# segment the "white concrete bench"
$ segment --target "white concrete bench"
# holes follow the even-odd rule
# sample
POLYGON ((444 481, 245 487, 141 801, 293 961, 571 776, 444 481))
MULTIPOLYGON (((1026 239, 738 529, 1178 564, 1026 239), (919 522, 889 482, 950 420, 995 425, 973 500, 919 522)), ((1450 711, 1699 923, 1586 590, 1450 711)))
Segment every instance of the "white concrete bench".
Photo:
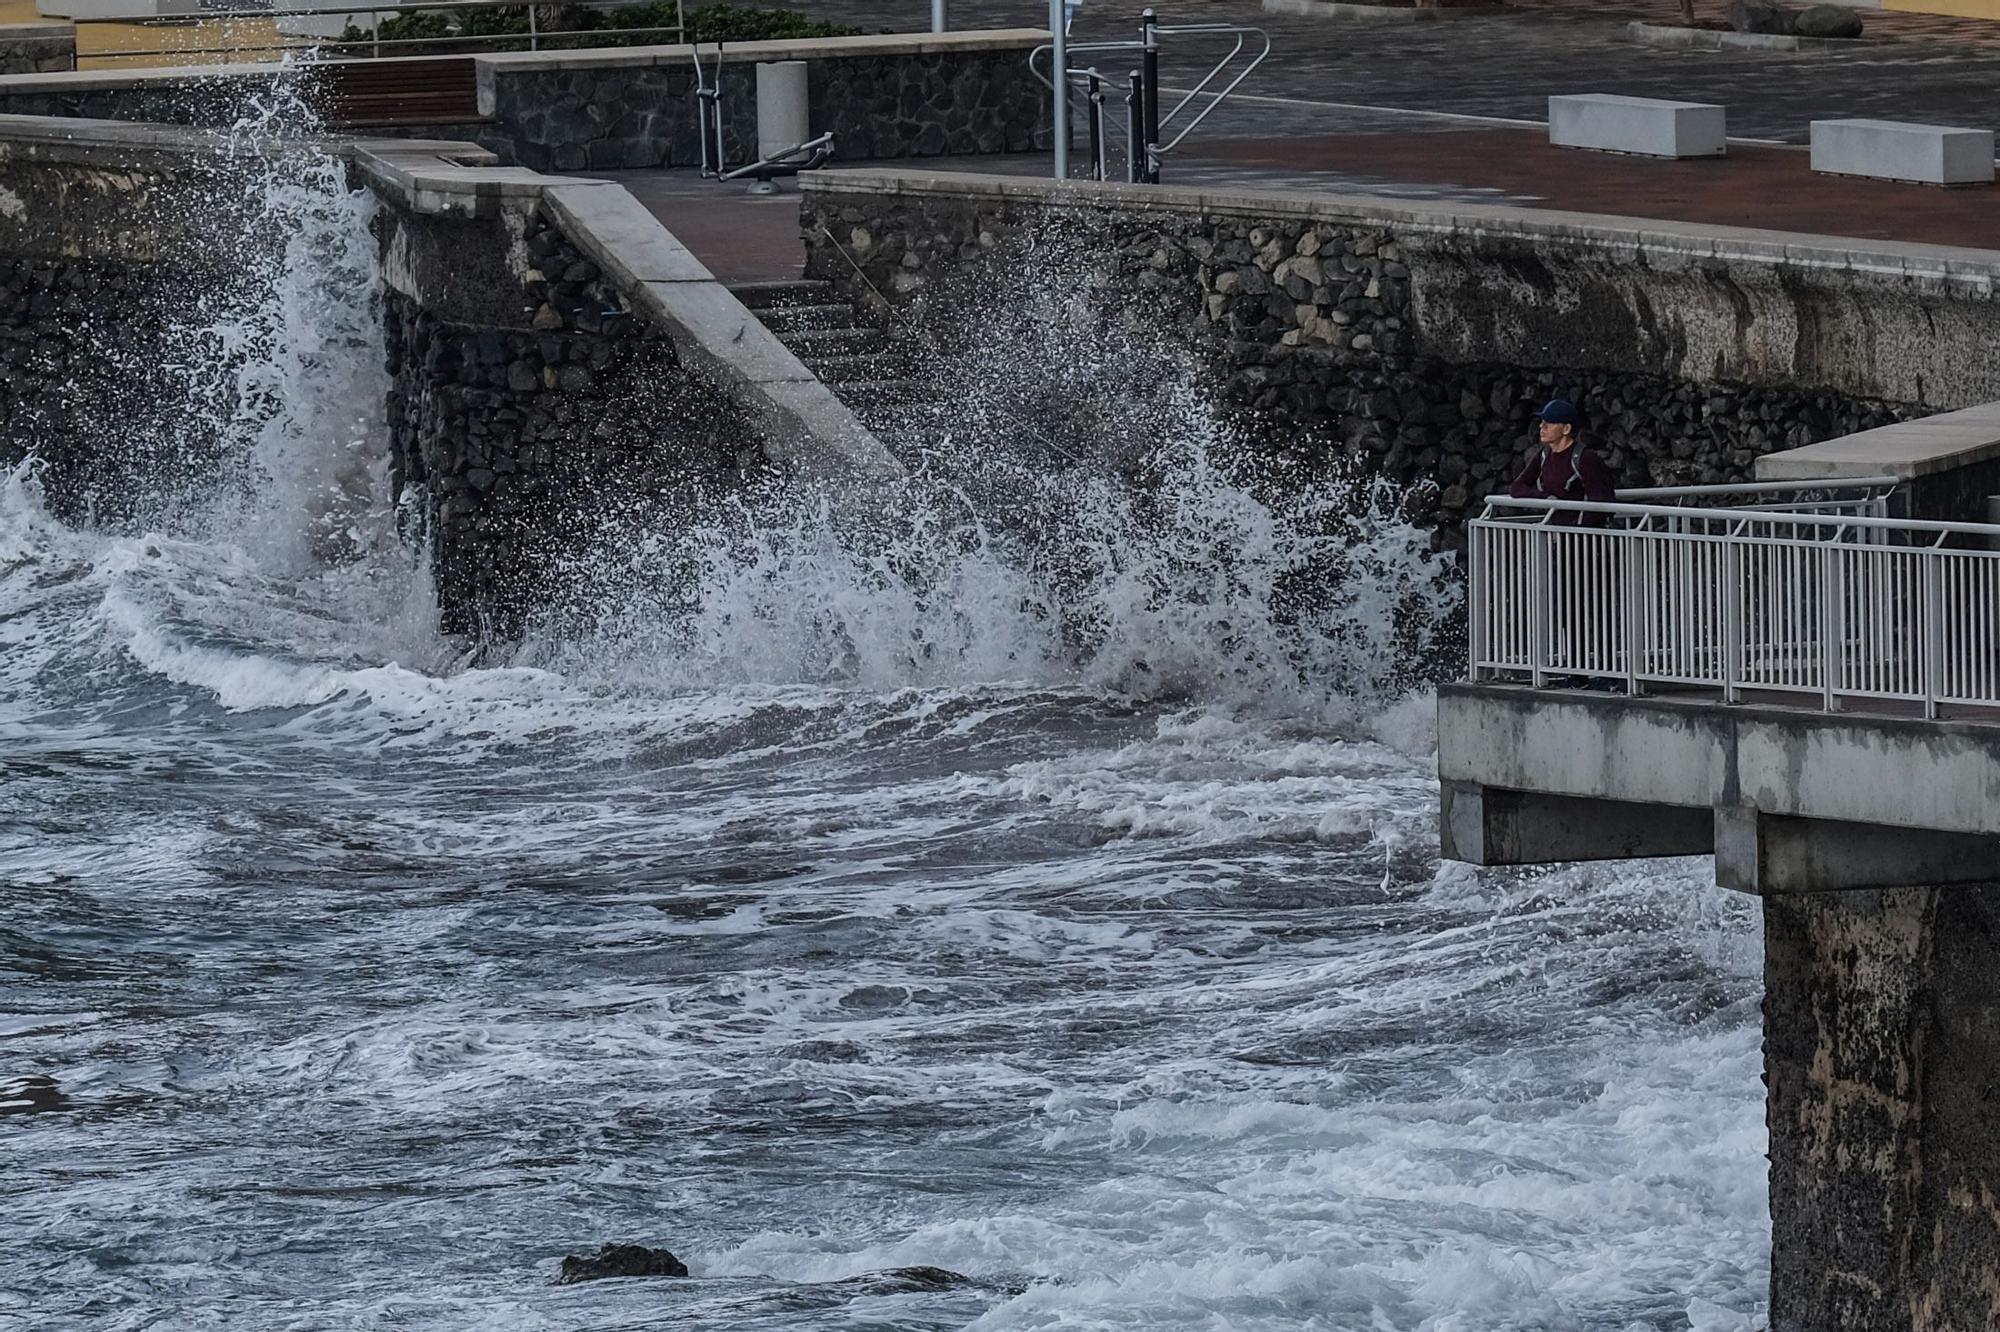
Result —
POLYGON ((1945 185, 1993 183, 1995 176, 1995 135, 1992 131, 1868 119, 1812 121, 1810 132, 1812 170, 1816 172, 1945 185))
POLYGON ((1589 149, 1668 158, 1720 156, 1726 151, 1725 110, 1723 106, 1604 94, 1552 96, 1549 100, 1550 141, 1553 146, 1589 149))

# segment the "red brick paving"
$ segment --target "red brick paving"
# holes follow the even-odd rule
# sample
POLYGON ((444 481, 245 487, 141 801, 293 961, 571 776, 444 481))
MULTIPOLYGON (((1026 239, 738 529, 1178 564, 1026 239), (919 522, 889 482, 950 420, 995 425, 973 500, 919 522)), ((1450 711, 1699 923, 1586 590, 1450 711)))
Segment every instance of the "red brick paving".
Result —
MULTIPOLYGON (((1675 161, 1549 147, 1542 129, 1478 129, 1446 132, 1291 137, 1281 140, 1209 140, 1200 145, 1199 161, 1225 162, 1239 171, 1266 167, 1293 180, 1317 170, 1399 183, 1501 191, 1520 203, 1571 211, 1836 236, 2000 249, 2000 187, 1938 188, 1813 174, 1805 149, 1732 145, 1725 158, 1675 161)), ((1345 180, 1331 188, 1354 190, 1345 180)))

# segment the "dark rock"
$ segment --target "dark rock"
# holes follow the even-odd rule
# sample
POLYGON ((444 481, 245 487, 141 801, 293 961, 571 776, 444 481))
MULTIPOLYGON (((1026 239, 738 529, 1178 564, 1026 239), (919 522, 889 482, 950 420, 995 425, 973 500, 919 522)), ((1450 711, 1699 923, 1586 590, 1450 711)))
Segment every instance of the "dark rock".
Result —
POLYGON ((1726 20, 1735 31, 1747 33, 1789 35, 1793 30, 1799 12, 1772 0, 1731 0, 1725 12, 1726 20))
POLYGON ((1854 39, 1863 36, 1864 24, 1861 16, 1854 8, 1831 4, 1819 4, 1808 7, 1797 15, 1793 29, 1797 36, 1826 39, 1854 39))
POLYGON ((635 1245, 604 1244, 596 1255, 589 1257, 565 1256, 555 1284, 564 1285, 602 1279, 634 1277, 660 1277, 683 1278, 689 1275, 687 1267, 671 1251, 635 1245))

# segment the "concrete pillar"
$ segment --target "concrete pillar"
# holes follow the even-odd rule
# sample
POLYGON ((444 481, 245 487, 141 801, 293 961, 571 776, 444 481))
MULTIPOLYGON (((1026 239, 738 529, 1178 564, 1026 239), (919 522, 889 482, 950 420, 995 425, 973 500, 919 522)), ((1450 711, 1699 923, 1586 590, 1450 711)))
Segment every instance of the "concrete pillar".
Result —
POLYGON ((1773 1236, 1771 1332, 1972 1332, 2000 1326, 2000 950, 2000 893, 1967 887, 1916 887, 1765 897, 1765 1052, 1773 1236))

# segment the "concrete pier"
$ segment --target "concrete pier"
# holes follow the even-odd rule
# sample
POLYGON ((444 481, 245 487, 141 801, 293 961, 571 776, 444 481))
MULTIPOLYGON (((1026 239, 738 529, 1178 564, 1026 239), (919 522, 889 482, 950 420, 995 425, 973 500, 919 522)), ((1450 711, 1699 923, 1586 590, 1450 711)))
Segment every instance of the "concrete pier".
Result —
POLYGON ((1765 930, 1765 1070, 1773 1226, 1771 1332, 1967 1332, 2000 1324, 2000 919, 2000 725, 1831 714, 1777 706, 1724 707, 1702 700, 1641 699, 1510 685, 1452 685, 1439 692, 1443 854, 1480 864, 1511 864, 1714 852, 1719 883, 1762 895, 1765 930))

